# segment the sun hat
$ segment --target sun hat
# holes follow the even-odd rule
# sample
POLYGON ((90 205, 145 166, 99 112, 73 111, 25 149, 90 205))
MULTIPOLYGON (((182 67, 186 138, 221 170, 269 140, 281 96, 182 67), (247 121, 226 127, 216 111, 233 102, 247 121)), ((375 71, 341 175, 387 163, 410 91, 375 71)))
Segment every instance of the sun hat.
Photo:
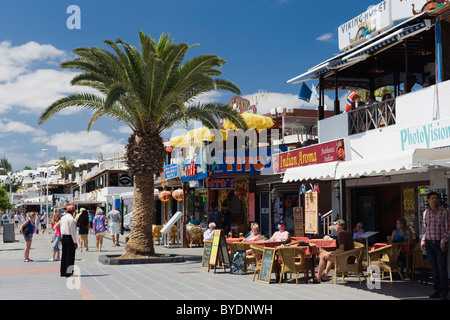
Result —
POLYGON ((344 220, 340 219, 339 219, 333 223, 335 224, 333 225, 337 225, 342 226, 346 224, 344 220))

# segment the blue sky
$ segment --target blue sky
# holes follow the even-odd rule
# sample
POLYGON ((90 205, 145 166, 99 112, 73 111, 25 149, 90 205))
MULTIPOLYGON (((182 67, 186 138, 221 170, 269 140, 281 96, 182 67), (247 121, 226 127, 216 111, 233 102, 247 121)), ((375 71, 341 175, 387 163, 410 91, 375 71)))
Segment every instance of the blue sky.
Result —
MULTIPOLYGON (((215 54, 228 62, 222 69, 223 77, 237 83, 245 98, 257 97, 259 92, 267 92, 268 96, 260 97, 259 113, 267 112, 272 107, 295 107, 314 108, 317 104, 314 100, 309 104, 296 99, 301 85, 287 85, 286 81, 306 71, 313 66, 339 53, 337 34, 337 27, 366 10, 369 6, 380 2, 364 0, 359 1, 251 0, 129 0, 125 1, 111 0, 16 0, 0 2, 0 157, 7 157, 15 170, 22 170, 25 165, 35 168, 37 164, 46 162, 47 154, 41 151, 48 148, 48 159, 56 159, 63 156, 69 159, 97 159, 100 152, 106 156, 122 152, 130 132, 122 123, 105 118, 98 121, 88 134, 86 129, 90 114, 88 110, 72 109, 55 116, 41 126, 37 124, 40 113, 53 101, 76 90, 69 85, 69 81, 75 74, 76 70, 62 70, 58 67, 61 62, 73 57, 72 50, 78 47, 104 46, 103 39, 113 40, 118 37, 133 45, 138 45, 138 35, 139 29, 157 39, 163 33, 169 33, 174 41, 201 45, 191 50, 192 55, 215 54), (69 30, 65 22, 71 15, 66 12, 69 5, 77 5, 81 11, 81 30, 69 30)), ((201 98, 227 103, 233 95, 214 92, 201 98)))

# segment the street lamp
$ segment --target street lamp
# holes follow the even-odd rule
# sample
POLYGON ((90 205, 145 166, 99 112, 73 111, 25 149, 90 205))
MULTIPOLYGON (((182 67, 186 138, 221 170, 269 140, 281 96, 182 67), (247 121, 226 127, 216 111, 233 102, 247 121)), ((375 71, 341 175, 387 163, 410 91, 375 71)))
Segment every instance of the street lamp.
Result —
POLYGON ((43 150, 41 151, 46 153, 46 209, 45 211, 48 218, 48 204, 49 186, 48 169, 48 149, 41 149, 43 150))

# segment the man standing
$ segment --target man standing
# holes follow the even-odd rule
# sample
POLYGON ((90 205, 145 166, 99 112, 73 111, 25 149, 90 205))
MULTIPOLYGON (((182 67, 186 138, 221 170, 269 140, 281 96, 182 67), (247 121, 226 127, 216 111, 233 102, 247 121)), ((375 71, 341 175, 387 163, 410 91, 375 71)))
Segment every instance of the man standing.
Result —
POLYGON ((434 286, 434 292, 429 298, 440 298, 446 301, 449 289, 448 285, 447 262, 447 244, 450 231, 450 215, 448 210, 440 206, 439 194, 432 192, 427 195, 427 200, 429 207, 423 214, 423 223, 422 227, 423 233, 421 241, 421 248, 426 250, 428 260, 432 269, 432 275, 434 286))
POLYGON ((119 243, 120 225, 120 221, 121 217, 120 216, 120 212, 118 211, 116 206, 113 206, 113 210, 109 211, 106 217, 108 220, 111 232, 111 236, 113 241, 113 247, 120 246, 119 243))
POLYGON ((232 217, 232 213, 228 208, 228 202, 226 201, 222 202, 221 211, 223 218, 223 226, 224 234, 227 235, 228 235, 231 230, 232 217))
POLYGON ((62 240, 61 238, 62 248, 60 269, 60 273, 61 277, 69 277, 73 274, 75 259, 75 250, 77 249, 77 245, 76 224, 74 220, 73 215, 75 209, 73 205, 69 205, 67 208, 67 213, 61 218, 60 225, 62 240))
POLYGON ((217 205, 214 201, 211 205, 211 211, 208 213, 207 220, 208 225, 213 222, 215 223, 215 228, 218 229, 222 229, 223 217, 221 212, 217 210, 217 205))

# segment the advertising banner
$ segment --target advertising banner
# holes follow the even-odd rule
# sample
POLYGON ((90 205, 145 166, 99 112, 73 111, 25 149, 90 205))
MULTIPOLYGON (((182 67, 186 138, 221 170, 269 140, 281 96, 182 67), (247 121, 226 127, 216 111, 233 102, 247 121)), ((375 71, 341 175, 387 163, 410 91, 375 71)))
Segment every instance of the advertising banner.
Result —
POLYGON ((345 160, 344 140, 340 138, 340 140, 312 146, 278 154, 273 156, 274 168, 274 173, 282 173, 291 168, 311 165, 345 160))
POLYGON ((445 4, 449 0, 440 0, 436 1, 424 0, 391 0, 392 14, 392 20, 395 21, 407 19, 424 12, 430 10, 437 8, 445 4))
POLYGON ((318 193, 316 192, 310 192, 305 194, 305 233, 308 234, 318 234, 318 222, 319 224, 318 218, 319 220, 318 213, 318 193))
POLYGON ((393 21, 391 15, 391 0, 386 0, 378 4, 370 7, 369 6, 368 10, 356 17, 343 24, 338 28, 339 48, 342 51, 347 50, 367 40, 369 37, 377 34, 393 25, 393 21))

